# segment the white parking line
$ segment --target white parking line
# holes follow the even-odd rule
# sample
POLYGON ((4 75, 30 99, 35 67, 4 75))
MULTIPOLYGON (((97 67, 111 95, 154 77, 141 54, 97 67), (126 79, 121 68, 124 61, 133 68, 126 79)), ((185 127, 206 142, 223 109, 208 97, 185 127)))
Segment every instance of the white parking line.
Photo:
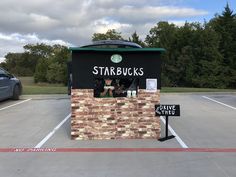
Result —
POLYGON ((42 144, 45 144, 50 137, 52 137, 55 132, 71 117, 71 114, 70 114, 60 122, 48 135, 37 144, 34 148, 40 148, 44 145, 42 144))
MULTIPOLYGON (((169 131, 173 134, 171 135, 174 135, 176 139, 182 147, 183 148, 188 148, 188 147, 183 141, 177 134, 169 124, 168 127, 169 131)), ((160 118, 165 125, 166 123, 166 121, 165 120, 161 115, 160 118)))
POLYGON ((14 106, 21 104, 28 101, 32 100, 32 98, 25 100, 11 105, 1 108, 0 107, 0 111, 3 110, 7 109, 14 106))
POLYGON ((206 96, 201 96, 204 98, 219 104, 223 105, 232 109, 236 110, 236 108, 232 106, 226 104, 218 101, 210 98, 206 96))

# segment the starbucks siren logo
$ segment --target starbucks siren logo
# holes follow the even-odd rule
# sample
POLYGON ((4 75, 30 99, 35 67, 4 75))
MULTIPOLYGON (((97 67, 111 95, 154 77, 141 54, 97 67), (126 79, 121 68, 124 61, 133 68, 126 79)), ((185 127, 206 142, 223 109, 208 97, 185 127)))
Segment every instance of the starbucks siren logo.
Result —
POLYGON ((111 56, 111 61, 114 63, 120 63, 122 60, 122 56, 118 54, 115 54, 111 56))

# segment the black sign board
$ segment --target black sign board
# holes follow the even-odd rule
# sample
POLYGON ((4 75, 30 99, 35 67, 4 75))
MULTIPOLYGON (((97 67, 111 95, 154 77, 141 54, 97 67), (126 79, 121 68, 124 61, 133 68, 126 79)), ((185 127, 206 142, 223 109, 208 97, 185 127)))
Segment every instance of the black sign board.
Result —
POLYGON ((136 49, 114 49, 76 48, 72 48, 72 69, 73 83, 72 87, 76 89, 94 89, 94 80, 97 78, 129 78, 133 79, 135 78, 139 78, 139 88, 144 89, 146 88, 146 78, 153 78, 157 79, 157 89, 161 89, 161 62, 160 55, 165 49, 140 48, 136 49))
POLYGON ((155 105, 155 112, 156 116, 180 116, 180 105, 166 105, 158 104, 160 105, 155 105))
POLYGON ((155 112, 156 116, 165 116, 166 119, 165 126, 166 124, 165 133, 166 134, 164 138, 160 138, 159 141, 165 141, 171 139, 175 137, 174 135, 168 136, 168 117, 171 116, 180 116, 180 105, 166 105, 158 104, 160 105, 155 105, 155 112))

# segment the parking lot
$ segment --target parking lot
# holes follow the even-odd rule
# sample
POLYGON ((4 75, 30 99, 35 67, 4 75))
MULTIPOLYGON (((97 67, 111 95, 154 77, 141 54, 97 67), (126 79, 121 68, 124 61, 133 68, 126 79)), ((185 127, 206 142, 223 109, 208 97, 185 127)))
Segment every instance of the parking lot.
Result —
MULTIPOLYGON (((212 176, 217 177, 232 177, 236 176, 236 94, 232 93, 170 94, 165 93, 161 95, 161 104, 180 104, 181 110, 181 116, 177 117, 169 118, 169 134, 174 134, 176 138, 163 142, 155 140, 112 140, 76 141, 70 139, 70 99, 67 95, 31 96, 22 96, 21 100, 17 101, 13 101, 9 100, 0 102, 0 143, 0 172, 1 176, 13 177, 44 176, 53 177, 51 176, 64 177, 64 176, 75 177, 81 176, 90 177, 132 176, 139 177, 171 177, 175 176, 186 177, 212 176), (59 148, 62 152, 9 152, 7 148, 59 148), (187 151, 181 151, 181 149, 190 149, 187 151), (218 148, 213 151, 212 148, 218 148)), ((165 136, 164 127, 164 118, 162 118, 162 136, 165 136)))

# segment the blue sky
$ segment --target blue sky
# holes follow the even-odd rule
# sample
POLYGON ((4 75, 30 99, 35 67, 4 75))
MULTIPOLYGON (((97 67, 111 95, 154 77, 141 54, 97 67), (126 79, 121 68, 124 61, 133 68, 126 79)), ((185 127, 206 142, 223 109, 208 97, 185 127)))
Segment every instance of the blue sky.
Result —
POLYGON ((235 11, 236 9, 236 0, 204 0, 184 0, 178 4, 181 6, 192 7, 199 9, 205 10, 210 14, 199 17, 193 17, 189 19, 191 20, 202 21, 203 17, 204 18, 208 21, 210 19, 214 17, 215 13, 221 13, 226 5, 227 1, 228 2, 231 8, 235 11))
MULTIPOLYGON (((150 29, 156 25, 160 21, 167 21, 175 24, 179 26, 183 25, 185 21, 192 22, 202 22, 205 20, 209 21, 217 13, 221 13, 226 5, 226 0, 171 0, 67 0, 63 1, 47 0, 0 0, 0 62, 4 60, 4 56, 9 52, 22 52, 24 45, 31 43, 61 44, 68 46, 80 46, 91 42, 91 37, 93 33, 104 33, 109 29, 114 29, 122 33, 123 37, 128 38, 135 30, 141 38, 144 40, 150 29)), ((232 10, 236 11, 236 0, 228 0, 228 2, 232 10)))

